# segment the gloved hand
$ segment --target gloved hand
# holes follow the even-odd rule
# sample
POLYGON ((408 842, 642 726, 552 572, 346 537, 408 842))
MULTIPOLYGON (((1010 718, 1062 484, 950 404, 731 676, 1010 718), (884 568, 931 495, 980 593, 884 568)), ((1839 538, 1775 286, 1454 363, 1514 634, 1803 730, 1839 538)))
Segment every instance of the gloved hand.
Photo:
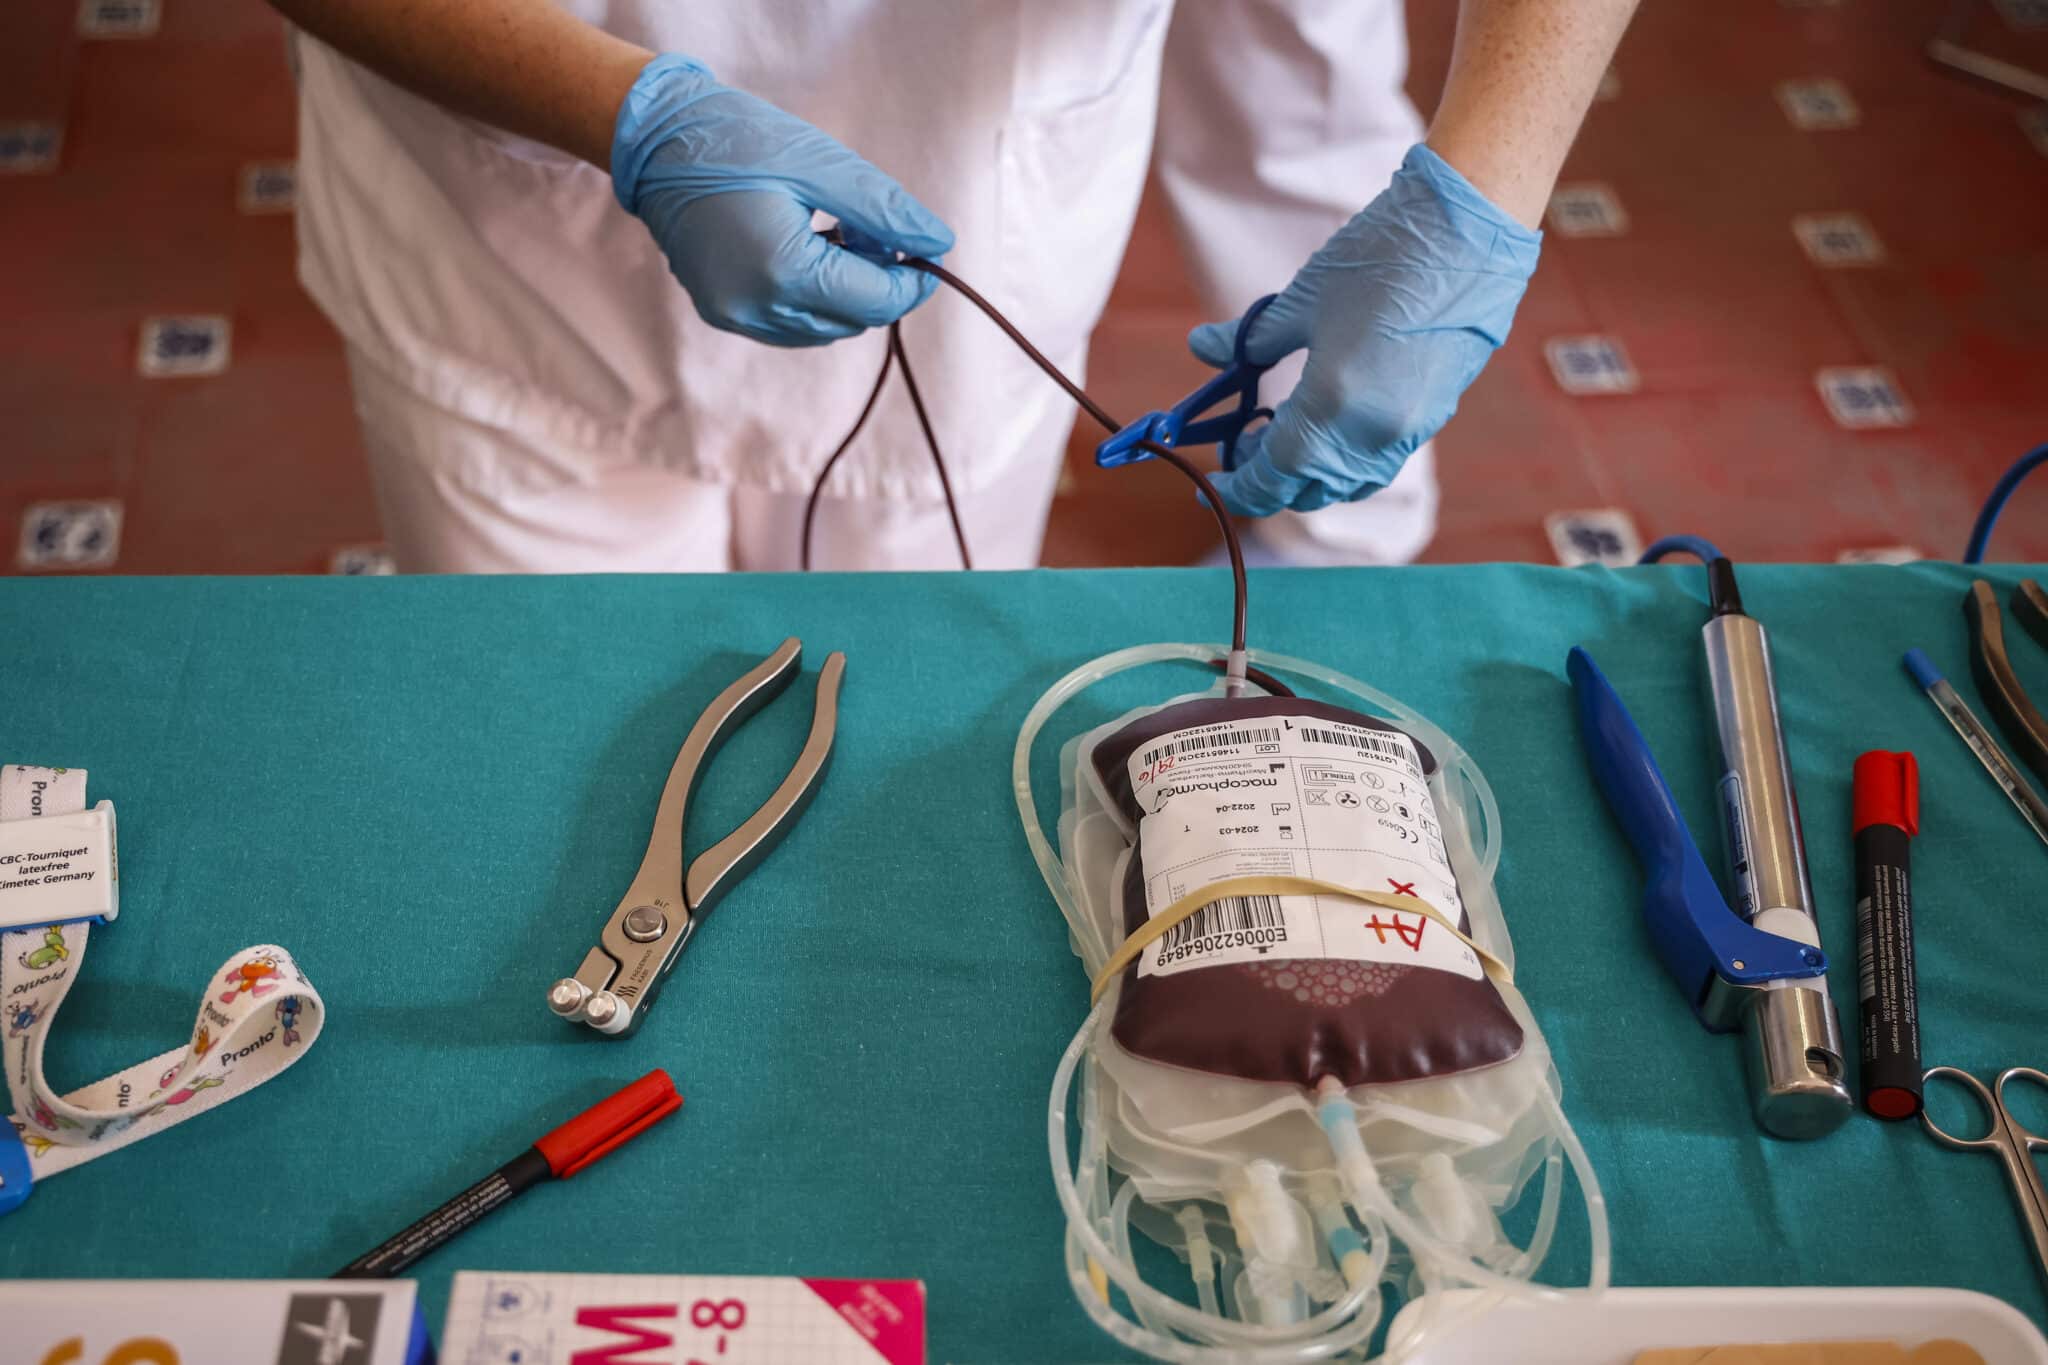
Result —
MULTIPOLYGON (((1513 220, 1428 147, 1412 147, 1388 188, 1314 253, 1283 292, 1255 319, 1247 337, 1247 359, 1264 366, 1306 346, 1308 354, 1301 381, 1268 422, 1239 439, 1237 469, 1210 476, 1228 509, 1262 517, 1287 507, 1300 512, 1363 498, 1388 485, 1408 456, 1453 416, 1460 396, 1508 334, 1514 312, 1537 261, 1541 235, 1513 220)), ((1190 347, 1201 360, 1220 369, 1232 363, 1237 322, 1203 324, 1190 335, 1190 347)))
POLYGON ((920 272, 832 245, 811 228, 814 209, 836 216, 865 247, 934 258, 955 242, 949 228, 889 177, 821 130, 755 97, 719 84, 704 66, 684 56, 666 55, 647 64, 628 93, 617 118, 611 159, 614 190, 619 203, 646 223, 702 317, 712 326, 783 346, 817 346, 895 321, 928 297, 937 282, 920 272))

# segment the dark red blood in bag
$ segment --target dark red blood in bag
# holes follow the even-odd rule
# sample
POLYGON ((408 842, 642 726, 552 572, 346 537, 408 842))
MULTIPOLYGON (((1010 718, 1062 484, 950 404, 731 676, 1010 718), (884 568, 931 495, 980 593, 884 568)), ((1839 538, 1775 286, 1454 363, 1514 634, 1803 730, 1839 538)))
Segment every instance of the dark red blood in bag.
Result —
MULTIPOLYGON (((1112 1033, 1124 1050, 1152 1061, 1240 1078, 1311 1086, 1332 1075, 1348 1087, 1422 1079, 1495 1065, 1519 1054, 1523 1032, 1491 981, 1427 967, 1353 960, 1292 958, 1211 965, 1166 975, 1140 975, 1135 961, 1126 970, 1112 1033)), ((1221 721, 1297 717, 1344 722, 1380 731, 1406 734, 1387 722, 1342 707, 1296 698, 1203 699, 1177 704, 1132 722, 1096 745, 1092 761, 1107 793, 1134 826, 1144 814, 1132 790, 1127 761, 1141 746, 1172 732, 1221 721)), ((1147 922, 1141 835, 1119 892, 1126 936, 1147 922)), ((1428 774, 1437 764, 1422 742, 1409 735, 1428 774)), ((1460 929, 1470 932, 1469 917, 1460 916, 1460 929)))

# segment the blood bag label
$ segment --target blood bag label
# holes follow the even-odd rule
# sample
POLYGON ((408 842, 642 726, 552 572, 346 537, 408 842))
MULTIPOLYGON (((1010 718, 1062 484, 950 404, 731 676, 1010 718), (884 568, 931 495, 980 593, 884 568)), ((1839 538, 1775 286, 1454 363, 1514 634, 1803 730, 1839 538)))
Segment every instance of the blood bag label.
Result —
MULTIPOLYGON (((1148 918, 1216 881, 1249 876, 1297 876, 1421 899, 1457 922, 1464 912, 1414 742, 1403 734, 1317 717, 1264 716, 1195 726, 1163 735, 1131 754, 1127 768, 1141 816, 1139 850, 1148 918)), ((1478 980, 1483 971, 1473 951, 1428 917, 1332 894, 1230 896, 1203 907, 1146 947, 1138 965, 1140 976, 1169 975, 1202 967, 1280 959, 1337 959, 1427 967, 1478 980)))

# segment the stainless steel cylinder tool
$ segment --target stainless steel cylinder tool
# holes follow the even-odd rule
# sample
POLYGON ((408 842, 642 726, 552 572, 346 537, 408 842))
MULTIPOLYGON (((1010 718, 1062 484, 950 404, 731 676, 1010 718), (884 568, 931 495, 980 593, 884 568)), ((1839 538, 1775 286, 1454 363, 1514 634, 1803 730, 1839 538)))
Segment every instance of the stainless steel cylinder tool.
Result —
MULTIPOLYGON (((1729 561, 1720 558, 1708 566, 1715 612, 1703 630, 1709 683, 1724 762, 1719 802, 1735 895, 1733 908, 1757 929, 1819 949, 1821 941, 1807 864, 1801 819, 1783 735, 1767 635, 1761 624, 1743 612, 1729 561)), ((1745 1016, 1746 1056, 1756 1118, 1766 1130, 1791 1138, 1821 1136, 1839 1126, 1853 1112, 1838 1017, 1823 974, 1774 980, 1754 990, 1745 1016)))

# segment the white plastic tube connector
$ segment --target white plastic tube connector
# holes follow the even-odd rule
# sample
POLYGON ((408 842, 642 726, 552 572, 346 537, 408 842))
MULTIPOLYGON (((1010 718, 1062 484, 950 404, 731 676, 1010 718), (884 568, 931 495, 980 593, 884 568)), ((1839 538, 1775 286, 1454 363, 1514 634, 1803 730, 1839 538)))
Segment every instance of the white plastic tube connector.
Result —
POLYGON ((1296 1322, 1305 1315, 1295 1302, 1296 1287, 1316 1269, 1311 1220, 1282 1185, 1279 1168, 1269 1160, 1257 1160, 1224 1178, 1225 1205, 1247 1268, 1248 1282, 1259 1303, 1259 1321, 1268 1324, 1296 1322))
MULTIPOLYGON (((1217 1299, 1215 1250, 1207 1231, 1207 1221, 1198 1205, 1189 1202, 1177 1210, 1175 1217, 1184 1238, 1189 1258, 1191 1277, 1196 1287, 1198 1302, 1205 1313, 1216 1314, 1220 1312, 1217 1299)), ((1129 1246, 1120 1244, 1117 1250, 1129 1259, 1129 1246)), ((1135 1192, 1135 1185, 1127 1185, 1127 1189, 1135 1192)))
POLYGON ((1233 649, 1226 655, 1224 679, 1225 696, 1232 697, 1239 696, 1245 688, 1248 663, 1248 651, 1243 649, 1233 649))
MULTIPOLYGON (((1158 1359, 1189 1365, 1286 1365, 1330 1359, 1364 1345, 1377 1329, 1381 1306, 1376 1284, 1355 1290, 1339 1302, 1298 1322, 1276 1326, 1241 1322, 1202 1311, 1147 1285, 1129 1255, 1121 1255, 1098 1233, 1098 1217, 1084 1204, 1067 1151, 1067 1101, 1091 1036, 1104 1017, 1105 1004, 1098 1004, 1070 1043, 1056 1071, 1048 1115, 1048 1135, 1055 1190, 1067 1219, 1066 1257, 1070 1281, 1078 1302, 1103 1331, 1122 1344, 1158 1359), (1094 1286, 1091 1266, 1165 1328, 1184 1335, 1176 1338, 1122 1316, 1094 1286)), ((1083 1118, 1080 1160, 1085 1163, 1104 1143, 1100 1126, 1083 1118)))
MULTIPOLYGON (((1419 1267, 1431 1266, 1454 1282, 1497 1291, 1515 1298, 1562 1299, 1566 1293, 1483 1265, 1406 1214, 1385 1190, 1358 1130, 1358 1111, 1339 1083, 1327 1078, 1320 1089, 1316 1116, 1330 1142, 1340 1179, 1354 1208, 1379 1215, 1409 1251, 1419 1267)), ((1588 1157, 1546 1087, 1540 1100, 1583 1188, 1592 1250, 1588 1290, 1597 1293, 1607 1288, 1611 1273, 1611 1253, 1606 1206, 1588 1157)), ((1546 1169, 1547 1187, 1558 1172, 1546 1169)))

